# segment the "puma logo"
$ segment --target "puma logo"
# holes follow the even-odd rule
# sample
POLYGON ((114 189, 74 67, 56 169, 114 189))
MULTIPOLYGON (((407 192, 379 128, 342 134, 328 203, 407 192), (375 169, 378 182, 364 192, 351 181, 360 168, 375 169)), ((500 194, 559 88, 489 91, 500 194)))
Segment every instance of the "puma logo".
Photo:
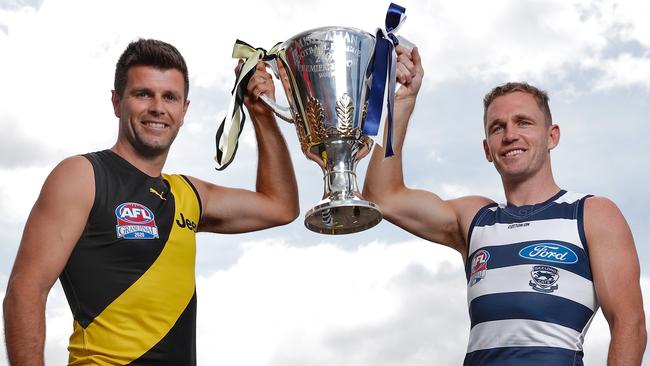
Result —
POLYGON ((161 200, 166 200, 166 198, 164 198, 162 194, 158 192, 153 188, 149 188, 149 192, 152 193, 153 193, 158 196, 161 200))

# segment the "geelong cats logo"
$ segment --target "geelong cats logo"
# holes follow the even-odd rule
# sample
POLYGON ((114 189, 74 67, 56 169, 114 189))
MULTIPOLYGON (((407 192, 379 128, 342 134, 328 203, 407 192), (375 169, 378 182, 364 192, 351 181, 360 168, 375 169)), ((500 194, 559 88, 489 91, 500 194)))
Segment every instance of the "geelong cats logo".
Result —
POLYGON ((539 265, 541 266, 533 266, 533 270, 532 268, 531 273, 532 280, 528 283, 535 291, 546 293, 550 293, 558 289, 558 285, 556 284, 559 278, 558 269, 550 266, 539 265))

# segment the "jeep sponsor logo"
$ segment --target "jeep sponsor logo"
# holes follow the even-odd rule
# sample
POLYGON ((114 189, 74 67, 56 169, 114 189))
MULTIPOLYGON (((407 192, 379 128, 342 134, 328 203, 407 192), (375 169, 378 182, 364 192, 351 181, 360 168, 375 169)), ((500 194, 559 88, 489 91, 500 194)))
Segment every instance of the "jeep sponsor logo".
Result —
POLYGON ((180 219, 176 219, 176 224, 181 228, 187 228, 192 231, 196 232, 198 228, 198 225, 193 221, 185 217, 183 213, 181 211, 180 215, 180 219))

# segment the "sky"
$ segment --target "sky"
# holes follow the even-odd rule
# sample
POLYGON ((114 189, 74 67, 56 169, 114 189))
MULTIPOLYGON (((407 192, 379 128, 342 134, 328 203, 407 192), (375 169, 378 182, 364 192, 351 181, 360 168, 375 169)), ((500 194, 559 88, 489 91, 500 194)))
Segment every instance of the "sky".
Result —
MULTIPOLYGON (((650 224, 648 214, 650 150, 643 140, 650 130, 650 2, 634 0, 496 0, 488 2, 403 0, 408 18, 398 32, 419 47, 426 73, 404 147, 405 180, 409 186, 433 191, 445 199, 476 193, 504 202, 500 179, 482 152, 482 97, 490 88, 507 81, 527 81, 549 92, 554 120, 561 126, 561 144, 551 153, 556 182, 565 189, 608 197, 617 203, 629 222, 639 253, 646 310, 650 283, 650 224)), ((322 26, 349 26, 372 32, 383 24, 388 2, 368 1, 256 0, 223 2, 181 1, 38 1, 0 0, 0 296, 4 292, 26 218, 46 176, 64 157, 111 147, 116 140, 117 124, 110 101, 115 62, 128 43, 138 38, 157 38, 174 44, 184 55, 189 67, 191 104, 164 170, 169 173, 183 173, 229 187, 254 188, 256 155, 254 131, 246 124, 235 162, 223 172, 214 170, 214 134, 225 113, 234 78, 231 51, 236 38, 266 49, 303 31, 322 26)), ((458 365, 463 361, 469 329, 464 274, 460 255, 452 250, 414 237, 385 221, 365 232, 341 236, 320 235, 303 228, 303 216, 323 195, 321 169, 302 155, 293 126, 278 120, 290 150, 300 189, 301 216, 289 225, 260 232, 236 235, 199 234, 197 239, 198 355, 199 365, 306 365, 381 366, 458 365)), ((72 320, 62 289, 57 282, 47 300, 46 364, 65 364, 72 320)), ((585 364, 605 366, 609 333, 606 322, 599 311, 585 340, 585 364)), ((358 163, 358 184, 362 187, 368 158, 358 163)), ((1 349, 0 365, 8 364, 1 349)), ((278 86, 278 101, 284 98, 278 86)))

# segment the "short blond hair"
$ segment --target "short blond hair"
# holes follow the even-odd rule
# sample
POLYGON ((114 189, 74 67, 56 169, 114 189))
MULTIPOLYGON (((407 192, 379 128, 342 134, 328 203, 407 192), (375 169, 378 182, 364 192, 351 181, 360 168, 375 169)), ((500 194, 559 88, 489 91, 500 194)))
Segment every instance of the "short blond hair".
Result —
POLYGON ((487 122, 487 110, 490 104, 498 97, 515 92, 523 92, 532 95, 536 101, 538 106, 545 116, 545 121, 548 125, 552 124, 552 117, 548 102, 549 102, 548 94, 542 90, 525 82, 509 82, 493 88, 489 93, 487 93, 483 99, 484 109, 484 126, 487 122))

